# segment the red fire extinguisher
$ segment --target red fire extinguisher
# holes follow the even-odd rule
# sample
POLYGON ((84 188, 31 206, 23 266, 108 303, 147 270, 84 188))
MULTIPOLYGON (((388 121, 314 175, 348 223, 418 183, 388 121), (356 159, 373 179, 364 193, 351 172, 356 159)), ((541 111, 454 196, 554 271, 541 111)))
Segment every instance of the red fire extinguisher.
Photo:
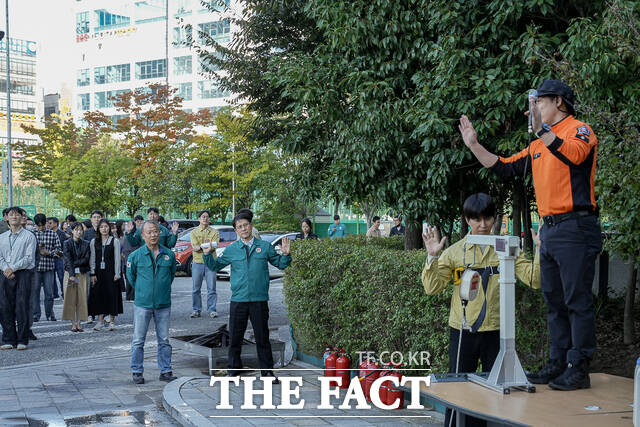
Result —
MULTIPOLYGON (((391 382, 387 382, 386 399, 381 401, 387 405, 393 405, 399 398, 399 406, 395 409, 402 409, 404 402, 404 392, 397 387, 391 382)), ((402 375, 401 371, 397 370, 390 370, 388 377, 397 377, 399 385, 402 379, 402 375)), ((401 364, 393 366, 395 368, 400 368, 404 365, 401 364)))
POLYGON ((327 346, 323 355, 323 364, 326 368, 326 360, 329 355, 333 352, 333 347, 329 346, 328 347, 327 346))
POLYGON ((370 396, 369 394, 371 385, 374 380, 379 377, 380 372, 375 369, 379 369, 379 366, 376 362, 374 358, 367 358, 361 363, 360 367, 359 378, 361 382, 362 389, 366 399, 370 402, 370 396))
MULTIPOLYGON (((324 370, 325 377, 336 377, 336 368, 337 354, 331 350, 329 350, 329 354, 325 357, 324 362, 325 372, 324 370)), ((337 385, 337 381, 330 381, 329 385, 333 386, 337 385)))
POLYGON ((350 372, 351 360, 348 354, 344 350, 340 348, 341 353, 336 362, 336 376, 342 378, 340 388, 345 389, 349 387, 350 377, 350 372))
MULTIPOLYGON (((379 390, 379 398, 382 403, 387 404, 386 401, 387 403, 388 383, 390 386, 390 381, 388 380, 383 380, 381 383, 379 390)), ((391 369, 391 364, 384 364, 384 370, 380 371, 380 377, 385 377, 389 376, 391 372, 390 367, 391 369)))

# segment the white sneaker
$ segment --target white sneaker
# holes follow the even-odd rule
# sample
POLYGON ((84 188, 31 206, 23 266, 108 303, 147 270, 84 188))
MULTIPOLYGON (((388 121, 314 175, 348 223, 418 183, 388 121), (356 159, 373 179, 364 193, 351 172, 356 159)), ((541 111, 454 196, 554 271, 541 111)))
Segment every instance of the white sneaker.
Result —
POLYGON ((1 346, 0 345, 0 350, 9 350, 13 349, 13 345, 9 344, 5 344, 1 346))
POLYGON ((210 315, 209 313, 210 318, 214 318, 218 317, 218 315, 216 311, 212 311, 214 312, 210 312, 210 315))
POLYGON ((113 331, 117 328, 115 328, 115 323, 113 322, 108 322, 108 329, 109 331, 113 331))
POLYGON ((27 349, 27 345, 23 344, 18 344, 17 346, 17 350, 25 350, 27 349))
POLYGON ((94 331, 99 331, 103 329, 104 327, 104 323, 102 322, 98 322, 93 328, 94 331))

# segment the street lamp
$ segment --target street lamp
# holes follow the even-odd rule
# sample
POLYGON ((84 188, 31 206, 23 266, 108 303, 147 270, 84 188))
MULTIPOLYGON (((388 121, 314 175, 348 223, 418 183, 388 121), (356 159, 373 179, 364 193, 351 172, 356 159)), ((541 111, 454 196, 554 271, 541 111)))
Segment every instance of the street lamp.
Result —
POLYGON ((12 171, 11 139, 11 92, 10 88, 11 84, 10 73, 10 49, 9 26, 9 0, 5 0, 6 10, 6 32, 2 32, 1 41, 5 34, 6 34, 5 48, 6 46, 6 82, 7 104, 7 173, 8 195, 8 206, 13 206, 12 171))

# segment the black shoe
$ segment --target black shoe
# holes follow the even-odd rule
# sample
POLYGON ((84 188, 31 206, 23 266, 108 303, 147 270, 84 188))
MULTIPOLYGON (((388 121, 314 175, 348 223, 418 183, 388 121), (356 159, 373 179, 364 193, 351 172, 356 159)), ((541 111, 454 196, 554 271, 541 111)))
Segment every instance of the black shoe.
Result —
POLYGON ((57 321, 56 317, 54 316, 52 316, 48 318, 48 320, 53 322, 57 321))
POLYGON ((550 381, 559 376, 563 373, 566 367, 564 363, 557 359, 550 359, 545 366, 537 372, 526 375, 529 381, 534 384, 546 384, 550 381))
POLYGON ((273 385, 274 384, 280 384, 280 383, 279 379, 275 376, 274 372, 270 370, 266 371, 263 371, 261 374, 262 377, 274 377, 273 385))
POLYGON ((33 320, 34 324, 35 322, 39 322, 40 320, 40 318, 38 318, 34 317, 33 320))
POLYGON ((133 373, 132 376, 134 384, 144 384, 145 382, 144 378, 142 373, 133 373))
POLYGON ((159 377, 160 382, 161 381, 170 382, 177 379, 177 377, 173 375, 171 371, 163 373, 161 373, 159 377))
POLYGON ((31 330, 29 330, 29 334, 28 339, 31 340, 35 340, 33 341, 37 340, 37 338, 31 330))
POLYGON ((584 362, 575 365, 571 363, 568 363, 567 367, 562 374, 549 382, 549 387, 553 389, 568 391, 590 388, 590 381, 587 364, 584 362))

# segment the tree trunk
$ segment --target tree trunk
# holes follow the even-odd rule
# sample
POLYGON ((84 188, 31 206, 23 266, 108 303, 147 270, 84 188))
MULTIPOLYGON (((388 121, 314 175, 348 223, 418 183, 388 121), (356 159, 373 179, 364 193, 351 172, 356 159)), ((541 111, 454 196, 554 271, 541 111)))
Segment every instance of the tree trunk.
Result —
MULTIPOLYGON (((530 207, 527 203, 522 203, 523 208, 521 212, 522 214, 522 223, 524 230, 524 244, 523 248, 525 251, 532 252, 533 250, 533 241, 530 230, 532 228, 531 219, 531 211, 530 207)), ((523 202, 526 200, 523 197, 523 202)))
POLYGON ((376 207, 375 203, 362 202, 361 205, 361 209, 363 213, 365 216, 367 225, 367 229, 371 227, 372 225, 372 218, 375 212, 376 207))
POLYGON ((423 247, 422 232, 422 219, 411 219, 407 218, 405 224, 406 224, 405 237, 405 250, 411 250, 420 249, 423 247))
POLYGON ((335 200, 334 211, 333 216, 338 215, 339 208, 339 204, 340 202, 338 198, 336 196, 335 200))
POLYGON ((634 308, 636 285, 638 273, 638 268, 634 268, 632 276, 626 292, 623 322, 623 338, 624 344, 629 345, 635 342, 634 308))
POLYGON ((501 228, 503 219, 503 214, 497 214, 495 218, 494 227, 493 225, 492 234, 495 235, 500 235, 501 228))
POLYGON ((521 233, 521 198, 522 196, 520 192, 516 190, 517 191, 513 191, 512 204, 512 217, 511 215, 512 223, 512 235, 515 236, 520 237, 521 233))

